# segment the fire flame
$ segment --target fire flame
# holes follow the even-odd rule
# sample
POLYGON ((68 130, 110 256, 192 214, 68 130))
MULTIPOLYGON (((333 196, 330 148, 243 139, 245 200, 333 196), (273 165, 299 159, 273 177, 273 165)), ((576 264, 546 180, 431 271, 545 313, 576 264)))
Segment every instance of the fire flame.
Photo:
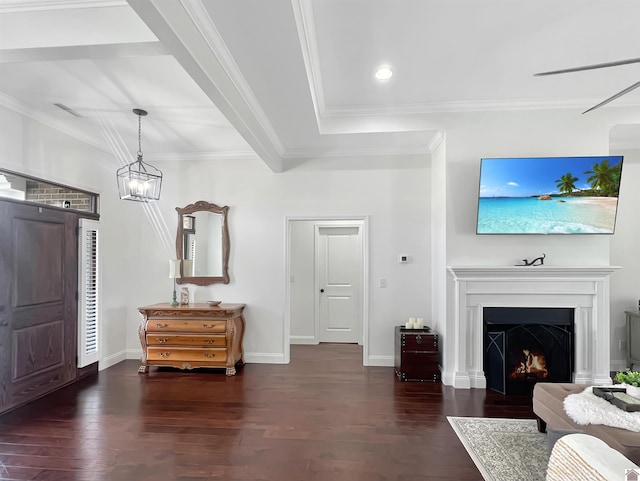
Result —
POLYGON ((529 349, 522 349, 523 359, 511 374, 511 378, 524 377, 546 378, 548 376, 548 372, 546 368, 546 361, 544 355, 533 354, 529 349))

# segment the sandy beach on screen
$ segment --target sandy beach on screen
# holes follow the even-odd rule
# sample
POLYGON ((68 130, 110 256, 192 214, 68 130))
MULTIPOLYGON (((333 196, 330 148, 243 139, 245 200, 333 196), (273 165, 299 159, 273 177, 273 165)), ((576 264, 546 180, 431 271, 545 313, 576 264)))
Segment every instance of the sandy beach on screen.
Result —
POLYGON ((578 197, 576 198, 570 198, 572 203, 597 204, 615 211, 617 203, 617 197, 578 197))

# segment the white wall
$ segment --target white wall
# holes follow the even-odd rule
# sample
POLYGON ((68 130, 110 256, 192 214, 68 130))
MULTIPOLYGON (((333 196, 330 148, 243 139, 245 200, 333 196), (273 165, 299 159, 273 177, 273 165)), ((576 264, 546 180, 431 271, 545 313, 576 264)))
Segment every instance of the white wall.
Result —
POLYGON ((640 205, 640 190, 638 186, 640 179, 640 149, 635 150, 613 151, 613 155, 624 155, 617 221, 615 233, 611 240, 611 264, 623 267, 611 277, 611 348, 612 370, 622 370, 626 368, 626 349, 620 350, 620 343, 626 344, 626 321, 624 311, 629 310, 637 311, 640 298, 640 217, 637 212, 640 205))
MULTIPOLYGON (((312 161, 281 174, 273 174, 257 159, 156 164, 162 169, 166 180, 176 185, 163 188, 162 201, 157 204, 172 233, 178 220, 174 207, 202 200, 229 206, 229 225, 231 242, 230 263, 231 284, 202 287, 193 286, 191 290, 196 302, 211 299, 245 303, 248 326, 244 341, 245 357, 248 362, 284 362, 289 333, 285 333, 285 268, 286 218, 369 216, 370 360, 372 364, 393 365, 393 327, 409 316, 428 317, 430 306, 429 296, 430 256, 428 155, 402 159, 389 158, 358 160, 341 159, 324 166, 325 161, 312 161), (401 253, 410 254, 412 263, 399 265, 396 257, 401 253), (389 281, 386 289, 379 288, 377 280, 383 277, 389 281)), ((147 232, 140 232, 140 242, 150 247, 147 252, 141 252, 149 265, 166 262, 161 252, 153 248, 154 238, 147 232)), ((146 269, 137 276, 141 284, 162 285, 162 272, 146 269)), ((139 353, 137 337, 130 335, 126 343, 130 357, 137 357, 139 353)), ((128 332, 135 333, 137 321, 130 318, 128 332)), ((145 299, 138 302, 160 302, 165 298, 145 299)))
POLYGON ((290 271, 291 275, 290 284, 290 337, 292 343, 303 344, 310 344, 315 343, 315 256, 314 242, 315 220, 293 220, 290 224, 290 271))
POLYGON ((432 274, 431 272, 432 298, 431 318, 429 325, 433 326, 435 332, 444 332, 447 312, 447 271, 447 191, 446 136, 439 133, 434 140, 431 147, 432 154, 431 159, 431 210, 430 214, 432 243, 431 254, 432 274))
POLYGON ((457 115, 447 133, 447 261, 449 265, 513 265, 525 258, 534 258, 546 253, 545 264, 554 265, 609 265, 609 245, 611 237, 598 235, 554 236, 531 235, 523 236, 495 235, 475 235, 475 229, 478 195, 480 158, 485 157, 515 157, 601 155, 609 154, 608 129, 604 122, 595 118, 578 117, 575 113, 541 111, 457 115))
POLYGON ((190 288, 196 301, 212 299, 247 303, 248 328, 244 343, 249 362, 283 362, 285 349, 285 218, 369 216, 370 364, 391 365, 393 354, 392 328, 409 316, 425 317, 446 338, 445 323, 436 317, 447 314, 440 279, 444 279, 443 265, 506 265, 546 252, 546 263, 556 265, 612 264, 624 267, 612 277, 612 359, 621 361, 624 357, 617 344, 622 337, 623 310, 635 307, 640 294, 640 278, 636 243, 639 226, 635 213, 639 193, 634 187, 640 180, 639 152, 625 152, 620 212, 615 236, 478 236, 474 234, 480 158, 484 156, 593 155, 608 153, 608 120, 600 115, 577 117, 573 113, 545 112, 445 115, 441 124, 447 140, 433 147, 433 177, 428 157, 312 161, 281 174, 273 174, 257 159, 218 161, 191 161, 157 163, 165 175, 161 200, 150 206, 118 200, 114 171, 119 167, 114 157, 9 110, 0 107, 0 167, 96 192, 101 195, 101 221, 103 225, 104 345, 105 365, 141 355, 136 329, 140 320, 136 307, 170 300, 173 286, 168 277, 168 259, 175 257, 176 208, 202 199, 229 207, 231 284, 190 288), (408 253, 414 261, 406 266, 396 262, 398 253, 408 253), (378 280, 384 277, 389 281, 387 289, 378 288, 378 280))

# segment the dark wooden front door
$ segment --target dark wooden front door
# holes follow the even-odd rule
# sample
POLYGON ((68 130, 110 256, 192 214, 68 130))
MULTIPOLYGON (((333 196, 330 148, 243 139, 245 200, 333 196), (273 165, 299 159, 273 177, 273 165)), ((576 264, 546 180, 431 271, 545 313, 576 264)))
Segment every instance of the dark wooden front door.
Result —
POLYGON ((76 227, 78 220, 75 214, 59 210, 8 201, 0 201, 0 412, 25 403, 52 391, 76 379, 77 313, 76 293, 78 271, 76 227))

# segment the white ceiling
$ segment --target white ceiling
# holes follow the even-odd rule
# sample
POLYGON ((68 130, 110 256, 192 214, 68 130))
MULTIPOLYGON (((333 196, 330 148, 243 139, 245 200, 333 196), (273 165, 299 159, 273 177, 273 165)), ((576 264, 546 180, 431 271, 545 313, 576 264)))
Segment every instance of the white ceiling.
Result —
MULTIPOLYGON (((137 119, 131 110, 137 107, 150 112, 141 122, 145 159, 198 159, 248 156, 255 152, 274 172, 311 157, 360 156, 425 153, 442 116, 454 112, 554 108, 572 109, 578 119, 582 111, 640 80, 640 63, 599 70, 548 77, 533 77, 536 72, 640 57, 640 3, 636 0, 401 0, 43 0, 0 0, 0 103, 109 151, 116 136, 134 152, 137 148, 137 119), (383 83, 372 77, 379 64, 391 65, 395 76, 383 83), (55 102, 71 108, 79 118, 55 106, 55 102)), ((638 108, 637 124, 612 130, 612 139, 621 146, 640 148, 640 88, 601 109, 638 108)))

